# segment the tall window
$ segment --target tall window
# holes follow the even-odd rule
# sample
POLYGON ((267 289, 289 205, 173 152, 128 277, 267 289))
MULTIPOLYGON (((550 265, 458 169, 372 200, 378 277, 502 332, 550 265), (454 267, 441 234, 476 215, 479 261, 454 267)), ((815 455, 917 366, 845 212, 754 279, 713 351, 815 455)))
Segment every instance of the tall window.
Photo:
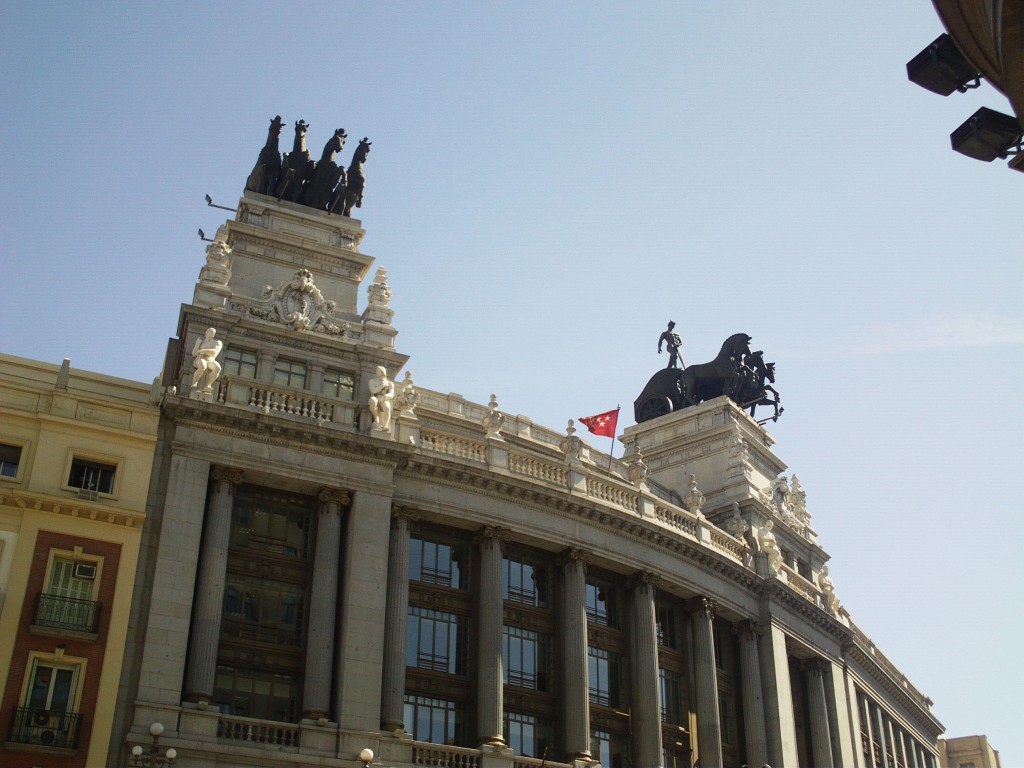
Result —
POLYGON ((252 379, 256 376, 258 359, 256 353, 250 351, 234 348, 229 348, 224 352, 223 373, 229 375, 252 379))
POLYGON ((76 699, 80 683, 82 665, 69 659, 46 659, 37 657, 32 659, 29 669, 28 689, 20 707, 11 712, 11 723, 7 738, 15 743, 40 745, 44 747, 72 749, 77 747, 81 715, 75 711, 77 707, 76 699))
POLYGON ((217 670, 214 695, 218 708, 222 713, 245 717, 252 717, 283 722, 291 721, 296 710, 297 698, 300 692, 297 682, 290 676, 267 671, 219 666, 217 670))
POLYGON ((422 696, 406 695, 404 705, 405 709, 404 722, 405 730, 413 735, 414 740, 440 744, 455 744, 460 734, 462 717, 460 707, 453 701, 422 696))
POLYGON ((49 578, 45 592, 39 595, 34 625, 94 633, 97 629, 99 616, 99 605, 92 600, 97 570, 97 563, 78 561, 70 558, 54 557, 51 566, 49 578))
POLYGON ((442 586, 457 588, 464 588, 462 569, 460 563, 464 561, 462 547, 451 543, 444 543, 415 537, 410 540, 409 579, 419 581, 442 586))
POLYGON ((274 385, 286 386, 299 389, 304 389, 306 381, 306 368, 305 363, 281 358, 276 361, 273 380, 274 385))
POLYGON ((71 470, 67 486, 97 493, 109 494, 113 493, 113 484, 117 466, 100 462, 75 457, 72 462, 71 470))
POLYGON ((504 570, 504 599, 518 603, 538 607, 547 607, 549 602, 548 593, 548 571, 546 566, 524 558, 514 557, 506 557, 503 562, 504 570))
POLYGON ((454 674, 463 674, 463 655, 460 651, 460 646, 462 618, 453 614, 414 606, 408 608, 406 666, 454 674))
POLYGON ((595 624, 616 628, 620 627, 617 593, 614 587, 602 581, 592 581, 588 580, 585 587, 586 603, 586 612, 589 621, 595 624))
POLYGON ((304 665, 305 614, 310 584, 310 531, 316 502, 311 497, 243 484, 234 493, 214 703, 226 713, 275 721, 294 722, 298 710, 304 665))
POLYGON ((327 369, 324 374, 323 380, 321 386, 321 394, 337 399, 346 400, 352 400, 354 397, 354 378, 352 374, 334 369, 327 369))
POLYGON ((679 725, 683 724, 681 707, 682 697, 682 687, 680 675, 676 672, 665 669, 659 669, 659 693, 661 713, 661 718, 663 722, 679 725))
POLYGON ((675 611, 673 607, 659 602, 656 606, 656 630, 658 646, 673 650, 679 650, 680 644, 675 611))
POLYGON ((598 705, 618 708, 621 704, 621 689, 622 659, 620 655, 601 648, 590 646, 588 650, 588 671, 589 697, 591 702, 598 705))
POLYGON ((625 764, 625 747, 624 740, 616 734, 601 730, 591 730, 591 753, 593 758, 599 761, 603 768, 622 768, 625 764))
POLYGON ((503 629, 503 649, 504 683, 523 688, 542 691, 548 690, 548 638, 534 631, 506 625, 503 629))
POLYGON ((533 757, 543 757, 551 744, 552 730, 550 722, 534 715, 513 711, 506 711, 504 718, 504 734, 506 742, 515 754, 533 757))
POLYGON ((17 475, 21 457, 21 447, 7 444, 0 444, 0 477, 15 478, 17 475))

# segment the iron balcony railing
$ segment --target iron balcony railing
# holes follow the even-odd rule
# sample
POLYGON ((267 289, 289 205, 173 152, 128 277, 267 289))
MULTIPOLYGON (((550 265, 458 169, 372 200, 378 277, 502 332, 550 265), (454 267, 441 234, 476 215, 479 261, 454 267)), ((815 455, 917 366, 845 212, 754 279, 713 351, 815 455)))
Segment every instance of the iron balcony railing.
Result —
POLYGON ((14 743, 37 745, 54 748, 77 749, 82 716, 77 713, 53 711, 35 708, 16 708, 13 712, 7 741, 14 743))
POLYGON ((33 624, 38 626, 96 634, 98 630, 102 603, 65 597, 44 593, 39 593, 36 600, 36 607, 33 624))

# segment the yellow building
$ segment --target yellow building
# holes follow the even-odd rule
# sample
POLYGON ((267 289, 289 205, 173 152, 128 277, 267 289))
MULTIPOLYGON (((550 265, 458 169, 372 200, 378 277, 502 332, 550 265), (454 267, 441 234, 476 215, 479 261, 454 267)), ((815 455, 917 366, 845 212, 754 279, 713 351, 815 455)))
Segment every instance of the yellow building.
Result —
POLYGON ((60 366, 0 354, 0 703, 0 764, 7 766, 49 766, 99 768, 105 767, 147 496, 158 423, 158 407, 150 401, 150 386, 137 382, 71 369, 68 359, 60 366))

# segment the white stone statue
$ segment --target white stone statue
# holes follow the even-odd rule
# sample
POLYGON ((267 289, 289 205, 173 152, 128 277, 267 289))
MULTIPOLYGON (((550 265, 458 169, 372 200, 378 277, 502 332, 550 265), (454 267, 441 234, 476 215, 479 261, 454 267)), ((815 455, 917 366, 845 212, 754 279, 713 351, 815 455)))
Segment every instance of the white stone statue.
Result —
POLYGON ((840 603, 835 591, 833 581, 829 575, 829 569, 827 565, 823 565, 819 574, 818 582, 823 594, 826 609, 831 613, 837 613, 840 603))
POLYGON ((369 388, 370 396, 368 402, 369 409, 373 418, 372 431, 390 433, 393 402, 395 395, 394 383, 387 378, 387 372, 384 366, 378 366, 374 377, 369 380, 369 388))
POLYGON ((376 272, 374 282, 368 286, 367 291, 369 305, 386 309, 390 308, 390 302, 392 294, 392 289, 387 283, 387 270, 381 266, 376 272))
POLYGON ((405 419, 415 419, 415 408, 419 401, 420 396, 416 389, 410 372, 406 371, 404 380, 398 384, 395 400, 395 405, 399 412, 399 416, 405 419))
POLYGON ((216 328, 207 328, 204 338, 197 339, 192 349, 194 372, 192 377, 190 397, 195 399, 205 395, 212 395, 212 389, 213 385, 221 373, 221 366, 216 360, 222 349, 223 345, 222 341, 215 338, 216 328))
POLYGON ((492 394, 488 407, 488 411, 483 417, 482 423, 486 430, 486 437, 494 439, 502 439, 500 430, 504 423, 506 417, 498 409, 498 404, 496 400, 496 395, 492 394))
POLYGON ((774 525, 773 521, 769 519, 759 531, 758 543, 761 550, 766 556, 768 565, 768 569, 771 576, 777 576, 781 569, 783 558, 775 536, 772 532, 774 525))
POLYGON ((566 436, 561 439, 560 443, 560 447, 566 459, 571 462, 580 460, 583 448, 583 442, 581 438, 575 434, 576 430, 574 424, 574 420, 569 419, 567 425, 566 432, 566 436))

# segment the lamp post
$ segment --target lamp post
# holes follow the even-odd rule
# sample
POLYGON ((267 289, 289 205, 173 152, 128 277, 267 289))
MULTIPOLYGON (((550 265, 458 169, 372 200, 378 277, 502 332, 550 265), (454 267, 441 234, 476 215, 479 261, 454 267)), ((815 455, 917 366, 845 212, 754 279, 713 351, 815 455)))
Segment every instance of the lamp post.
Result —
POLYGON ((148 728, 153 738, 147 754, 143 746, 138 744, 134 745, 131 750, 131 765, 140 768, 170 768, 177 755, 175 748, 168 748, 163 755, 160 754, 159 739, 164 730, 164 726, 159 722, 155 722, 148 728))
POLYGON ((369 768, 369 766, 374 757, 374 753, 370 748, 365 748, 359 753, 358 758, 363 764, 364 768, 369 768))

